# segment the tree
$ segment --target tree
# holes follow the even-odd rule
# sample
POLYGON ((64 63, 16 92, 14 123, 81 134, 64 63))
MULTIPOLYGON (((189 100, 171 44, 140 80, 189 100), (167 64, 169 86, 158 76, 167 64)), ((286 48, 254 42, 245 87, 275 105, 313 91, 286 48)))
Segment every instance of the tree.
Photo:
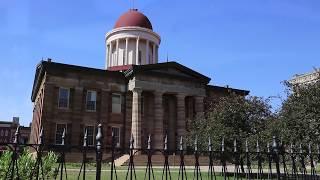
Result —
POLYGON ((254 141, 259 138, 266 127, 268 121, 269 121, 273 118, 273 114, 271 110, 271 106, 269 104, 269 100, 254 96, 245 97, 234 94, 219 98, 217 101, 209 101, 209 107, 210 107, 204 115, 196 118, 188 122, 188 145, 192 146, 195 138, 197 137, 200 148, 207 149, 208 145, 208 138, 210 137, 215 148, 220 147, 222 138, 224 138, 226 146, 232 147, 233 143, 233 139, 237 138, 240 142, 244 142, 248 138, 254 139, 254 141))
POLYGON ((302 143, 306 144, 311 142, 314 143, 320 143, 320 81, 311 84, 305 85, 297 85, 293 86, 288 83, 285 84, 289 88, 288 98, 283 102, 282 107, 279 113, 279 122, 278 124, 281 128, 280 133, 285 141, 289 143, 302 143))

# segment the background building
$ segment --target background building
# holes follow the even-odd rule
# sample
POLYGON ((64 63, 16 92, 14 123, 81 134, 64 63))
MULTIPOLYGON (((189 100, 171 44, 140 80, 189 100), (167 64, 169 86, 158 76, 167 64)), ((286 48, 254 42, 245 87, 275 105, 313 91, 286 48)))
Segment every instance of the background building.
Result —
POLYGON ((290 81, 289 79, 289 83, 293 85, 306 85, 312 83, 314 83, 319 80, 320 76, 320 68, 313 68, 315 69, 311 72, 303 74, 299 74, 295 75, 294 76, 290 81))
POLYGON ((20 143, 28 143, 29 141, 30 134, 31 128, 22 126, 21 127, 19 121, 19 117, 13 117, 13 120, 11 121, 0 121, 0 142, 3 143, 8 143, 6 142, 12 143, 14 139, 14 135, 18 126, 20 126, 20 130, 20 143))
POLYGON ((168 134, 168 149, 176 149, 176 142, 179 137, 186 135, 186 119, 194 117, 198 114, 202 114, 205 110, 204 101, 208 98, 217 98, 227 95, 232 92, 243 96, 248 95, 248 91, 210 85, 210 78, 176 62, 172 61, 163 63, 158 63, 158 50, 160 43, 160 36, 152 30, 152 25, 147 17, 135 9, 131 9, 120 17, 111 31, 106 34, 106 60, 105 69, 97 69, 54 62, 50 59, 41 62, 37 65, 31 100, 34 104, 31 139, 31 143, 38 143, 40 130, 42 127, 46 143, 61 144, 61 136, 65 128, 67 135, 67 144, 82 144, 83 133, 87 128, 89 145, 94 145, 94 140, 97 124, 102 123, 105 145, 111 145, 111 132, 113 131, 116 137, 116 146, 121 147, 128 147, 131 134, 135 140, 133 145, 137 148, 144 147, 149 134, 153 137, 152 146, 162 150, 164 135, 168 134))

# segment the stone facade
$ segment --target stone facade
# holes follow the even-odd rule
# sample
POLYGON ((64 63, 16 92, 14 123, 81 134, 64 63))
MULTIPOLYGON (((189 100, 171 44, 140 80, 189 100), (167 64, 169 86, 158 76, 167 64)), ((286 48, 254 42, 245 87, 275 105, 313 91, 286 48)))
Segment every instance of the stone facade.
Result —
MULTIPOLYGON (((111 146, 111 132, 114 128, 118 129, 119 142, 118 147, 128 147, 131 134, 135 140, 134 146, 137 148, 145 147, 149 134, 153 137, 152 147, 159 149, 163 148, 163 141, 166 134, 168 138, 169 149, 176 149, 176 143, 180 136, 186 136, 186 120, 204 112, 205 108, 204 103, 205 99, 214 95, 218 94, 218 96, 227 95, 229 91, 245 95, 249 93, 247 91, 231 89, 225 90, 226 88, 208 85, 210 79, 183 66, 175 62, 162 63, 136 66, 125 72, 103 70, 64 64, 48 61, 43 61, 37 66, 36 77, 32 95, 32 99, 34 103, 34 112, 32 126, 31 143, 38 143, 40 129, 43 128, 45 142, 52 144, 59 143, 60 127, 65 128, 67 133, 67 143, 77 145, 81 145, 85 128, 95 127, 100 123, 103 125, 104 145, 111 146), (96 92, 94 103, 96 108, 93 110, 88 110, 88 92, 96 92), (61 103, 61 88, 68 90, 68 98, 66 102, 68 106, 63 108, 59 107, 61 103), (116 111, 118 105, 114 96, 120 96, 120 110, 116 111), (221 91, 222 88, 226 92, 221 91)), ((91 141, 94 143, 94 136, 91 141)), ((95 136, 94 129, 92 135, 95 136)))

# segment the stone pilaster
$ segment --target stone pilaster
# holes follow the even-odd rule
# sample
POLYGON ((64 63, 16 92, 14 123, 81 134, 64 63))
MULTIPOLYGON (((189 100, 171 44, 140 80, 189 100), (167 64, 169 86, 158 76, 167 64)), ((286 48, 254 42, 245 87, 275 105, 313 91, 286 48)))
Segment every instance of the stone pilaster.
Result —
POLYGON ((138 88, 135 88, 131 91, 133 92, 132 107, 132 121, 131 132, 133 136, 134 140, 134 147, 137 148, 141 148, 142 143, 141 142, 141 138, 142 132, 141 134, 142 129, 141 124, 142 124, 141 119, 141 96, 142 90, 138 88))
POLYGON ((163 149, 164 130, 163 129, 163 92, 155 92, 154 95, 154 135, 153 135, 154 137, 152 138, 154 142, 154 148, 157 149, 163 149))
POLYGON ((204 112, 204 97, 202 96, 196 96, 195 99, 195 111, 197 116, 202 115, 204 112))
POLYGON ((81 87, 75 87, 74 92, 73 105, 74 103, 73 115, 72 124, 72 128, 71 132, 75 135, 71 137, 71 143, 73 144, 77 144, 81 142, 80 137, 82 132, 80 132, 80 125, 82 122, 82 113, 83 95, 83 88, 81 87))
POLYGON ((176 95, 177 101, 177 138, 180 139, 181 135, 184 139, 186 135, 186 125, 185 108, 185 99, 186 95, 184 94, 178 94, 176 95))

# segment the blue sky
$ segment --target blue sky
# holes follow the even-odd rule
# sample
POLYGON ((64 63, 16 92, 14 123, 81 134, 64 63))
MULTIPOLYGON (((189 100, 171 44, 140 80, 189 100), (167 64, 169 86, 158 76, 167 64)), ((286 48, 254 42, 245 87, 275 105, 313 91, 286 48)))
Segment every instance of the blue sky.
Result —
MULTIPOLYGON (((250 90, 252 95, 267 97, 282 95, 284 91, 281 81, 291 78, 293 74, 311 71, 314 66, 320 67, 320 1, 316 0, 204 0, 197 1, 164 0, 135 0, 135 7, 148 16, 152 23, 155 31, 161 35, 162 41, 160 47, 160 60, 165 62, 167 54, 170 60, 174 60, 212 78, 212 84, 250 90)), ((0 0, 0 100, 0 120, 11 120, 12 116, 20 116, 23 125, 27 125, 32 120, 32 103, 30 98, 35 69, 38 62, 49 57, 58 62, 100 68, 104 68, 105 51, 104 39, 105 33, 112 28, 117 18, 132 6, 132 0, 92 0, 88 1, 62 0, 0 0)), ((273 103, 276 108, 279 103, 275 100, 273 103)))

